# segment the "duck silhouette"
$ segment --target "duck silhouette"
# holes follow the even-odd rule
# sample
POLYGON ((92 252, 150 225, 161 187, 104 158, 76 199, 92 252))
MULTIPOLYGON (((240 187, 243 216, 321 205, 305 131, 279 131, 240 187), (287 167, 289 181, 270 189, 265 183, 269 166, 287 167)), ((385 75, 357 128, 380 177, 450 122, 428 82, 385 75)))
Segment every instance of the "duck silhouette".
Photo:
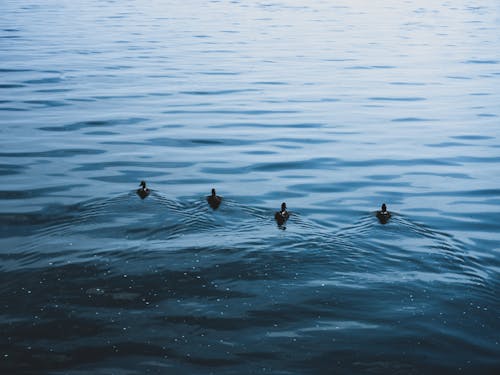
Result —
POLYGON ((141 187, 136 191, 136 192, 138 196, 142 199, 145 199, 150 193, 150 189, 146 187, 146 183, 145 181, 141 181, 139 186, 141 187))
POLYGON ((381 210, 377 211, 377 213, 376 215, 378 219, 381 224, 386 224, 391 216, 391 213, 388 211, 385 203, 383 203, 381 207, 381 210))
POLYGON ((287 207, 285 202, 284 201, 281 205, 281 209, 275 213, 275 219, 278 225, 278 226, 282 226, 285 224, 289 217, 290 216, 287 210, 287 207))
POLYGON ((208 203, 213 210, 216 210, 220 205, 222 201, 222 197, 216 195, 216 190, 213 188, 212 187, 211 193, 212 194, 206 197, 208 203))

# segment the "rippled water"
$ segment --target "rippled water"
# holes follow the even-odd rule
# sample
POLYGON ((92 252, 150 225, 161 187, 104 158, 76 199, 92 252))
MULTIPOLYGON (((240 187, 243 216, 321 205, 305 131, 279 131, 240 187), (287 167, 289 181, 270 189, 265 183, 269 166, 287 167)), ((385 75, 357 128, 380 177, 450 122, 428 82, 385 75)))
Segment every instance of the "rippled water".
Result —
POLYGON ((5 374, 140 374, 149 373, 210 374, 495 373, 500 367, 500 221, 500 103, 500 4, 496 1, 306 1, 258 2, 228 1, 90 1, 0 2, 0 260, 0 373, 5 374), (285 228, 278 228, 272 215, 285 200, 292 215, 285 228), (204 199, 213 186, 224 198, 219 210, 212 210, 204 199), (384 201, 394 214, 386 225, 379 224, 374 213, 384 201), (135 193, 140 180, 146 180, 153 193, 142 201, 135 193))

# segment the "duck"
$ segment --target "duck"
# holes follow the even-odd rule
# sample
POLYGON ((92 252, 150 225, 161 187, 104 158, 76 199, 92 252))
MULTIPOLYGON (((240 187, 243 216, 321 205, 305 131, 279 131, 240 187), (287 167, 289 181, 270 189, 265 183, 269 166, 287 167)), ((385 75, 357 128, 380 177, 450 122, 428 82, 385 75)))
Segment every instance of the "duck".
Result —
POLYGON ((212 188, 211 193, 212 194, 206 197, 208 203, 213 210, 216 210, 220 205, 222 201, 222 197, 218 196, 216 193, 216 192, 215 188, 212 188))
POLYGON ((381 207, 381 210, 377 211, 377 213, 376 215, 381 224, 386 224, 391 216, 391 214, 388 210, 387 212, 387 207, 385 203, 383 203, 381 207))
POLYGON ((142 199, 145 199, 150 193, 150 189, 146 187, 146 183, 144 180, 140 182, 140 187, 136 192, 138 196, 142 199))
POLYGON ((290 216, 287 210, 287 207, 285 202, 284 201, 281 205, 281 209, 275 213, 275 219, 279 227, 285 224, 289 217, 290 216))

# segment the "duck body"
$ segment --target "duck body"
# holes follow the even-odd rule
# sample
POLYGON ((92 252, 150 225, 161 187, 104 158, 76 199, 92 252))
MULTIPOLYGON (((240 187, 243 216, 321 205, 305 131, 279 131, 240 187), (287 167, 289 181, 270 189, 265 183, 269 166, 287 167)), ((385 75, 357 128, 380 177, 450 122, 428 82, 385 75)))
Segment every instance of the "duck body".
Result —
POLYGON ((211 195, 207 196, 206 198, 208 203, 212 209, 216 210, 220 205, 222 201, 222 197, 216 195, 216 193, 215 189, 212 189, 211 195))
POLYGON ((136 192, 136 193, 141 199, 145 199, 150 193, 150 189, 146 187, 146 183, 145 181, 141 181, 139 190, 138 188, 136 192))
POLYGON ((391 216, 391 214, 387 209, 385 202, 381 207, 381 210, 377 211, 377 213, 376 215, 378 219, 381 224, 386 224, 390 218, 391 216))
POLYGON ((278 225, 279 226, 283 226, 289 218, 290 215, 287 210, 286 204, 284 201, 281 206, 281 209, 275 213, 275 219, 278 225))

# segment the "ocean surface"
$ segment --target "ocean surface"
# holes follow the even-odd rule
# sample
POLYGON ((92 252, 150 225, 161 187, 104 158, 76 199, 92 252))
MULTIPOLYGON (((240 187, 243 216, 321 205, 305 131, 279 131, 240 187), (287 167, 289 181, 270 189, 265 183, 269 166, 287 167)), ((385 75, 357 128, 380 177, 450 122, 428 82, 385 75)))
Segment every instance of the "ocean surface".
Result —
POLYGON ((0 1, 0 374, 433 374, 499 374, 500 364, 500 6, 499 0, 280 1, 27 1, 0 1), (285 201, 291 215, 284 227, 278 227, 273 215, 285 201), (205 200, 213 187, 224 200, 216 211, 205 200), (381 225, 375 213, 385 202, 393 217, 381 225), (135 194, 141 180, 145 180, 152 193, 144 200, 135 194))

